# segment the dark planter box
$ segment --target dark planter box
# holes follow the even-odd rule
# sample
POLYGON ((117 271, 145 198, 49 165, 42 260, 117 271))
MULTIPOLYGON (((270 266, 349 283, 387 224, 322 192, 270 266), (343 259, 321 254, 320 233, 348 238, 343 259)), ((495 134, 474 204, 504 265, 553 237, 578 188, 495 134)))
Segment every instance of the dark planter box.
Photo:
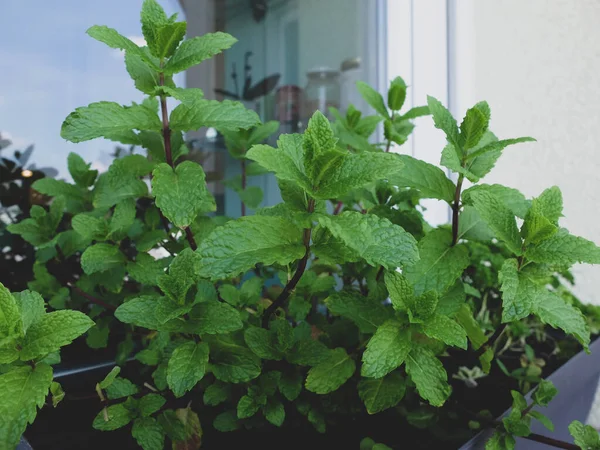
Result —
MULTIPOLYGON (((600 340, 596 340, 590 347, 591 354, 587 354, 582 351, 561 367, 548 378, 558 388, 558 394, 547 408, 535 408, 551 419, 556 430, 552 433, 535 420, 532 424, 532 432, 568 442, 574 442, 568 431, 568 426, 572 421, 577 420, 598 427, 600 423, 600 397, 597 393, 600 376, 600 340), (587 420, 595 415, 595 421, 587 420)), ((492 435, 490 431, 479 433, 459 450, 484 450, 486 441, 492 435)), ((520 438, 517 438, 516 450, 549 450, 547 445, 520 438)), ((525 397, 529 400, 530 394, 525 397)))

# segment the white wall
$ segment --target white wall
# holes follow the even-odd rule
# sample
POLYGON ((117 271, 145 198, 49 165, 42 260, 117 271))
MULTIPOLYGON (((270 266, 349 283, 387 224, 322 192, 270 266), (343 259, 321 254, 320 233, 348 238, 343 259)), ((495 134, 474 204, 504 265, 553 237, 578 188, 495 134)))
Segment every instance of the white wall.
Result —
MULTIPOLYGON (((492 111, 491 129, 501 138, 531 135, 537 139, 538 143, 524 144, 507 149, 495 168, 485 181, 501 183, 520 189, 528 196, 535 196, 548 186, 557 185, 562 189, 565 203, 563 225, 573 233, 600 243, 600 108, 600 0, 452 0, 452 30, 450 42, 452 64, 450 73, 452 106, 455 113, 463 113, 466 107, 479 100, 488 100, 492 111)), ((600 266, 576 267, 577 283, 576 291, 584 302, 600 303, 600 266)))

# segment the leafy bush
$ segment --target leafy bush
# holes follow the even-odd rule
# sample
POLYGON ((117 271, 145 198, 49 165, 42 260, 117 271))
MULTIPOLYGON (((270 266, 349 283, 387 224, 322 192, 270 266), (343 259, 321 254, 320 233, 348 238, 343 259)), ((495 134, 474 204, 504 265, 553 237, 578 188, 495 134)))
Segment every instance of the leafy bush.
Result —
MULTIPOLYGON (((141 25, 148 47, 140 47, 104 25, 90 28, 87 34, 113 48, 124 50, 126 67, 138 89, 149 96, 140 104, 125 106, 103 101, 76 109, 64 121, 60 135, 75 143, 101 137, 147 149, 147 157, 133 153, 118 159, 99 177, 79 155, 69 154, 69 169, 75 184, 45 178, 35 183, 35 190, 55 198, 49 210, 34 206, 30 218, 9 227, 37 248, 35 279, 29 284, 58 311, 47 313, 40 295, 27 291, 13 295, 1 290, 0 443, 12 449, 48 393, 63 395, 53 382, 51 365, 59 348, 86 331, 90 347, 103 347, 112 333, 121 337, 116 361, 123 365, 131 353, 143 367, 140 384, 119 376, 118 366, 95 386, 102 408, 92 426, 105 432, 131 425, 131 433, 143 449, 163 449, 166 436, 176 447, 198 448, 201 434, 199 410, 215 408, 218 412, 211 426, 224 433, 242 428, 285 427, 291 421, 308 421, 321 433, 339 416, 391 411, 413 426, 437 428, 436 420, 454 410, 453 386, 474 385, 492 369, 492 362, 520 383, 521 392, 537 385, 531 405, 514 389, 512 413, 500 423, 476 412, 470 425, 497 428, 488 449, 514 448, 516 435, 538 440, 528 427, 534 418, 551 428, 551 422, 531 406, 546 406, 557 391, 542 376, 542 366, 530 343, 550 339, 555 327, 588 349, 590 329, 567 285, 569 267, 576 262, 599 263, 600 248, 559 226, 563 197, 556 186, 529 200, 514 188, 479 183, 507 147, 533 138, 499 139, 489 130, 490 109, 484 101, 469 109, 460 125, 439 101, 429 96, 428 105, 402 112, 407 88, 400 77, 391 83, 387 100, 363 82, 357 88, 378 114, 366 117, 352 107, 332 124, 319 112, 314 114, 304 134, 280 135, 276 148, 260 143, 276 130, 276 124, 260 124, 257 115, 236 102, 206 100, 201 90, 176 88, 171 77, 232 46, 236 39, 222 32, 184 40, 186 24, 166 15, 154 0, 144 1, 141 25), (243 177, 230 181, 243 202, 258 207, 260 194, 249 192, 244 177, 268 171, 276 175, 284 202, 234 220, 210 215, 216 208, 200 164, 185 159, 184 132, 212 126, 224 134, 230 152, 242 161, 243 177), (413 129, 413 118, 429 114, 448 140, 440 162, 458 176, 455 184, 440 168, 409 156, 389 153, 392 143, 404 144, 413 129), (452 210, 452 224, 433 228, 424 221, 419 201, 425 198, 446 202, 452 210), (517 347, 523 367, 508 369, 501 356, 517 347), (371 144, 370 137, 383 122, 385 143, 371 144), (73 268, 69 277, 54 277, 56 264, 73 268), (57 226, 65 213, 73 229, 57 232, 57 226), (180 102, 169 116, 166 102, 180 102), (94 328, 90 319, 73 309, 85 310, 96 322, 94 328)), ((580 448, 600 448, 597 433, 575 421, 570 428, 580 448)), ((387 448, 366 436, 360 448, 387 448)))

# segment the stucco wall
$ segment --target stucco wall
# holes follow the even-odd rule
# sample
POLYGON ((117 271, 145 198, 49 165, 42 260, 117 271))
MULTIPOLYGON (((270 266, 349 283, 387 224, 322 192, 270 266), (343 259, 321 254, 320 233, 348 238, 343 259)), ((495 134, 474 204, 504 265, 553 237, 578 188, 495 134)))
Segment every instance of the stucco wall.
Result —
MULTIPOLYGON (((485 182, 502 183, 522 190, 528 196, 535 196, 548 186, 557 185, 562 189, 565 203, 563 225, 573 233, 600 243, 600 0, 459 0, 454 2, 454 40, 450 46, 454 54, 451 75, 452 89, 451 102, 456 113, 464 113, 465 108, 479 100, 488 100, 492 111, 492 130, 501 138, 528 135, 535 137, 539 142, 509 147, 485 182)), ((600 304, 600 266, 576 267, 577 291, 582 300, 600 304)))

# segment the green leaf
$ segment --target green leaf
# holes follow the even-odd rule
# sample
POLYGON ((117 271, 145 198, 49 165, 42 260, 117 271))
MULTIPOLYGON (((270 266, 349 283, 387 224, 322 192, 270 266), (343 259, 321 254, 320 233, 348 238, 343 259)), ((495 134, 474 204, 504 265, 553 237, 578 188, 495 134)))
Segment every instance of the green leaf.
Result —
POLYGON ((153 54, 158 57, 159 55, 157 51, 157 40, 156 36, 158 28, 163 25, 169 23, 168 17, 163 9, 156 0, 144 0, 140 15, 142 27, 142 31, 144 38, 153 54))
POLYGON ((247 395, 243 395, 240 399, 237 405, 237 418, 242 419, 249 418, 255 415, 259 410, 261 405, 257 402, 255 398, 247 395))
POLYGON ((160 297, 153 295, 143 295, 127 301, 118 307, 114 314, 117 319, 124 323, 127 323, 146 328, 156 330, 164 323, 156 315, 157 305, 160 301, 160 297))
POLYGON ((138 54, 143 57, 145 61, 156 69, 159 69, 155 65, 153 60, 142 49, 129 39, 121 35, 114 29, 104 26, 93 26, 86 31, 88 35, 97 40, 104 43, 114 49, 119 49, 132 52, 138 54))
POLYGON ((261 372, 261 364, 260 359, 256 356, 247 348, 241 345, 230 335, 222 335, 215 337, 208 336, 204 339, 209 343, 210 349, 210 361, 213 373, 218 380, 228 383, 245 383, 259 376, 261 372))
POLYGON ((244 331, 244 339, 249 348, 258 356, 262 359, 271 360, 279 360, 283 357, 275 345, 273 333, 265 329, 257 327, 250 327, 244 331))
POLYGON ((404 166, 395 176, 391 177, 391 183, 400 187, 411 187, 419 190, 423 198, 433 198, 443 200, 451 204, 453 201, 456 188, 454 184, 439 167, 420 160, 407 155, 397 155, 404 166))
POLYGON ((439 407, 443 405, 451 393, 451 389, 447 382, 447 374, 442 364, 432 351, 424 347, 416 346, 410 352, 406 359, 406 369, 412 380, 416 385, 419 395, 426 400, 433 406, 439 407))
POLYGON ((318 394, 326 394, 335 391, 345 383, 354 373, 356 368, 355 363, 343 348, 336 348, 330 352, 328 358, 319 364, 310 369, 307 376, 305 386, 308 391, 318 394))
POLYGON ((404 120, 409 120, 428 115, 430 115, 430 113, 429 106, 417 106, 419 107, 414 107, 412 108, 407 112, 403 115, 400 117, 404 120))
POLYGON ((435 127, 441 130, 445 133, 447 139, 456 149, 460 150, 459 129, 456 121, 450 112, 442 105, 440 101, 428 95, 428 106, 434 121, 435 127))
POLYGON ((542 380, 537 387, 532 396, 533 401, 538 405, 543 406, 548 406, 549 402, 558 394, 558 391, 552 382, 546 380, 542 380))
POLYGON ((184 161, 173 170, 167 163, 160 163, 153 172, 152 187, 156 200, 156 204, 165 216, 177 227, 184 228, 190 225, 199 213, 211 212, 216 210, 215 200, 207 188, 205 180, 205 173, 200 165, 191 161, 184 161))
POLYGON ((216 334, 232 332, 243 327, 239 312, 228 304, 217 301, 208 301, 196 305, 190 313, 190 317, 197 322, 197 326, 193 330, 199 334, 216 334))
POLYGON ((381 265, 388 269, 414 264, 418 261, 419 257, 416 245, 416 240, 399 226, 393 224, 388 220, 374 215, 348 211, 339 215, 333 216, 322 216, 318 218, 320 224, 328 229, 334 237, 338 238, 348 247, 354 251, 369 264, 375 266, 381 265))
POLYGON ((463 192, 463 199, 471 203, 475 209, 490 228, 495 233, 496 237, 504 242, 509 250, 516 255, 522 255, 522 242, 516 222, 515 215, 505 204, 501 199, 488 190, 475 190, 470 192, 466 198, 463 192))
POLYGON ((529 412, 529 415, 537 420, 550 431, 554 431, 554 426, 551 420, 547 417, 539 412, 534 410, 534 411, 529 412))
POLYGON ((50 388, 50 392, 52 397, 52 403, 54 408, 56 408, 60 402, 64 399, 65 395, 65 393, 61 385, 57 382, 52 381, 50 388))
POLYGON ((503 203, 505 207, 511 211, 516 217, 525 218, 531 206, 531 202, 527 200, 523 194, 518 190, 497 184, 490 185, 484 184, 471 187, 463 192, 463 197, 467 202, 471 193, 484 191, 489 193, 503 203))
POLYGON ((165 433, 161 425, 154 418, 148 417, 135 419, 132 429, 132 435, 140 447, 144 450, 162 450, 164 447, 164 443, 165 433))
POLYGON ((473 313, 467 304, 463 304, 455 317, 458 322, 465 330, 473 348, 476 350, 480 348, 483 344, 487 342, 487 338, 480 326, 473 316, 473 313))
POLYGON ((185 132, 195 130, 197 130, 202 127, 213 127, 219 130, 230 130, 247 129, 259 123, 259 118, 255 111, 246 109, 242 103, 226 100, 221 102, 213 100, 198 99, 190 103, 182 103, 173 110, 170 117, 172 130, 185 132))
POLYGON ((135 175, 129 172, 125 167, 119 165, 115 162, 110 166, 109 171, 100 175, 94 189, 94 196, 93 203, 96 208, 109 208, 127 198, 136 198, 146 196, 148 190, 146 184, 135 175))
POLYGON ((338 154, 335 150, 337 140, 335 137, 329 121, 319 110, 314 112, 309 120, 307 127, 303 135, 303 144, 304 156, 307 172, 313 181, 318 178, 323 171, 322 166, 329 163, 328 158, 322 159, 323 156, 329 156, 338 154), (317 164, 321 162, 326 164, 317 164))
POLYGON ((106 389, 106 393, 108 398, 112 400, 118 399, 131 396, 137 394, 138 390, 137 386, 127 379, 119 377, 116 377, 106 389))
POLYGON ((496 430, 490 439, 486 443, 485 450, 514 450, 516 443, 515 439, 512 435, 500 432, 501 431, 496 430))
POLYGON ((25 326, 22 319, 17 300, 4 285, 0 282, 0 342, 6 337, 17 336, 22 337, 24 334, 23 330, 25 326))
POLYGON ((199 281, 198 272, 200 268, 201 260, 200 255, 188 248, 186 248, 178 254, 170 264, 168 274, 162 275, 158 280, 158 285, 165 294, 168 297, 174 302, 180 305, 184 304, 187 293, 191 286, 199 281))
POLYGON ((391 373, 385 377, 377 379, 362 379, 358 385, 358 393, 366 408, 369 414, 375 414, 395 406, 400 402, 404 396, 406 388, 405 381, 403 377, 397 373, 391 373))
POLYGON ((267 403, 267 404, 264 408, 264 414, 267 421, 276 426, 279 427, 284 423, 285 417, 285 410, 284 406, 281 402, 271 399, 267 403))
POLYGON ((127 262, 127 272, 131 278, 145 285, 156 286, 159 278, 165 274, 165 269, 169 263, 170 258, 165 258, 157 260, 147 253, 140 252, 136 256, 135 262, 127 262))
MULTIPOLYGON (((37 323, 42 319, 46 312, 44 299, 36 292, 26 290, 14 295, 17 306, 20 312, 20 320, 16 320, 17 323, 22 324, 21 336, 25 336, 29 328, 33 325, 37 323)), ((4 310, 4 306, 0 308, 4 310)))
POLYGON ((321 174, 316 187, 311 193, 314 198, 324 200, 341 197, 354 189, 357 189, 375 181, 388 180, 392 181, 400 172, 404 166, 401 158, 396 154, 377 152, 364 152, 362 153, 347 153, 328 166, 321 174))
POLYGON ((590 425, 585 425, 578 421, 573 421, 568 428, 570 433, 574 438, 574 443, 584 450, 600 450, 600 436, 596 430, 590 425))
POLYGON ((186 439, 187 435, 186 430, 186 426, 174 410, 168 410, 163 412, 159 417, 158 415, 158 421, 169 438, 173 441, 181 441, 186 439))
POLYGON ((109 226, 109 238, 119 241, 125 237, 132 226, 134 222, 136 213, 136 202, 132 199, 125 199, 117 204, 113 213, 109 226))
POLYGON ((418 244, 420 259, 416 264, 406 267, 403 273, 412 284, 417 297, 427 291, 433 290, 439 293, 444 293, 462 274, 469 263, 468 251, 466 247, 460 244, 452 246, 452 236, 450 231, 445 229, 436 229, 425 236, 418 244))
POLYGON ((353 321, 362 333, 374 333, 378 327, 389 317, 389 312, 383 305, 372 300, 360 294, 359 292, 347 289, 339 292, 335 292, 326 299, 325 303, 332 314, 344 317, 353 321))
POLYGON ((566 229, 560 228, 554 235, 533 246, 528 247, 525 255, 527 259, 535 262, 561 266, 570 266, 576 263, 600 264, 600 248, 594 243, 583 238, 571 235, 566 229))
MULTIPOLYGON (((160 77, 158 72, 147 64, 138 52, 125 51, 125 63, 127 71, 134 82, 135 87, 142 92, 148 95, 154 95, 156 90, 160 85, 160 77)), ((172 84, 172 80, 168 79, 166 83, 172 84)))
POLYGON ((41 357, 58 350, 63 346, 67 345, 84 333, 95 324, 88 316, 78 311, 66 310, 62 310, 45 314, 41 319, 30 326, 23 341, 20 358, 24 361, 31 360, 41 357))
POLYGON ((414 301, 414 290, 405 276, 396 271, 386 271, 384 279, 393 308, 398 311, 406 311, 411 307, 414 301))
POLYGON ((396 77, 391 83, 388 93, 388 101, 387 103, 389 108, 394 111, 399 111, 404 104, 406 97, 407 85, 401 77, 396 77))
POLYGON ((389 320, 379 327, 368 343, 362 358, 363 364, 361 370, 362 377, 376 378, 380 378, 391 372, 404 363, 411 349, 411 334, 409 330, 394 320, 389 320))
POLYGON ((184 41, 167 63, 164 68, 165 73, 172 74, 184 71, 196 65, 205 60, 209 59, 227 49, 237 42, 237 39, 226 33, 217 32, 215 33, 209 33, 184 41))
POLYGON ((292 401, 296 400, 302 391, 303 379, 299 372, 295 371, 284 372, 281 376, 278 381, 278 388, 281 393, 287 400, 292 401))
POLYGON ((123 402, 119 404, 113 405, 106 408, 106 410, 101 411, 95 418, 92 425, 95 429, 102 431, 110 431, 118 429, 128 424, 134 417, 134 413, 125 407, 123 402))
POLYGON ((532 202, 532 209, 548 219, 553 224, 557 225, 560 217, 562 217, 563 203, 562 194, 558 186, 554 186, 545 190, 536 198, 532 202))
POLYGON ((254 145, 246 154, 246 158, 255 161, 267 170, 275 173, 278 179, 283 180, 291 181, 298 184, 305 190, 311 190, 312 186, 305 172, 303 152, 303 135, 295 134, 280 136, 276 148, 266 145, 254 145))
POLYGON ((236 431, 239 427, 236 411, 227 411, 218 415, 213 422, 213 427, 217 430, 223 432, 236 431))
POLYGON ((103 272, 114 268, 123 266, 126 262, 126 258, 117 246, 105 243, 98 243, 87 248, 83 253, 81 257, 81 265, 84 272, 89 275, 99 272, 103 272))
POLYGON ((563 298, 551 292, 547 291, 545 287, 537 286, 538 294, 537 302, 534 306, 533 313, 537 315, 541 322, 549 325, 553 327, 562 329, 565 333, 573 335, 583 346, 587 351, 590 341, 590 331, 585 318, 581 311, 576 307, 566 303, 563 298))
POLYGON ((17 367, 0 375, 0 413, 0 448, 7 449, 15 449, 28 424, 33 422, 37 413, 37 409, 43 406, 52 381, 53 372, 51 367, 45 364, 39 364, 34 368, 27 366, 17 367))
POLYGON ((376 91, 366 83, 360 81, 356 83, 359 92, 365 101, 378 112, 378 113, 386 118, 390 117, 389 113, 386 107, 382 96, 376 91))
POLYGON ((480 157, 489 153, 499 152, 508 146, 520 143, 529 142, 535 142, 536 140, 530 137, 521 137, 519 138, 508 139, 502 140, 496 140, 484 146, 480 146, 472 151, 467 155, 467 159, 470 160, 480 157))
POLYGON ((439 340, 448 345, 458 347, 464 350, 467 350, 467 334, 464 328, 451 318, 440 314, 435 314, 432 318, 424 322, 421 326, 422 330, 428 337, 439 340))
POLYGON ((133 129, 140 130, 150 130, 159 131, 162 126, 158 116, 152 111, 142 105, 122 106, 116 103, 104 101, 93 103, 86 107, 79 107, 67 117, 61 126, 61 137, 71 142, 77 143, 101 137, 110 138, 119 133, 129 132, 133 129))
POLYGON ((202 258, 202 266, 200 270, 200 276, 214 280, 232 277, 253 267, 259 263, 267 265, 278 264, 286 265, 300 258, 305 254, 305 249, 302 243, 302 231, 293 224, 281 218, 264 216, 249 216, 228 222, 224 225, 215 229, 199 246, 198 251, 202 258))
POLYGON ((69 172, 76 184, 81 187, 87 188, 93 184, 98 174, 98 170, 90 170, 91 163, 86 163, 77 153, 70 152, 67 159, 69 172))
POLYGON ((167 375, 167 381, 170 388, 176 397, 180 397, 192 389, 204 376, 209 357, 209 346, 205 343, 197 343, 190 341, 181 345, 174 350, 168 364, 167 375))
POLYGON ((513 258, 504 261, 503 265, 498 274, 498 279, 501 284, 503 310, 502 308, 502 322, 506 323, 518 320, 528 316, 531 312, 534 304, 536 300, 533 294, 535 287, 528 279, 523 279, 524 283, 520 283, 518 271, 518 261, 513 258))
POLYGON ((221 383, 217 381, 206 388, 204 392, 203 399, 204 404, 210 406, 216 406, 222 403, 228 399, 230 395, 230 386, 226 384, 221 383))
POLYGON ((465 152, 474 147, 479 143, 484 134, 488 129, 490 117, 490 110, 487 102, 480 102, 468 110, 464 119, 460 126, 460 133, 459 140, 460 148, 465 152))
POLYGON ((101 389, 105 389, 109 387, 114 381, 122 369, 118 366, 114 366, 111 370, 105 377, 103 380, 98 383, 98 385, 101 389))
POLYGON ((71 226, 78 234, 88 241, 95 240, 105 240, 108 233, 108 225, 105 219, 93 216, 86 213, 82 213, 74 216, 71 220, 71 226))

